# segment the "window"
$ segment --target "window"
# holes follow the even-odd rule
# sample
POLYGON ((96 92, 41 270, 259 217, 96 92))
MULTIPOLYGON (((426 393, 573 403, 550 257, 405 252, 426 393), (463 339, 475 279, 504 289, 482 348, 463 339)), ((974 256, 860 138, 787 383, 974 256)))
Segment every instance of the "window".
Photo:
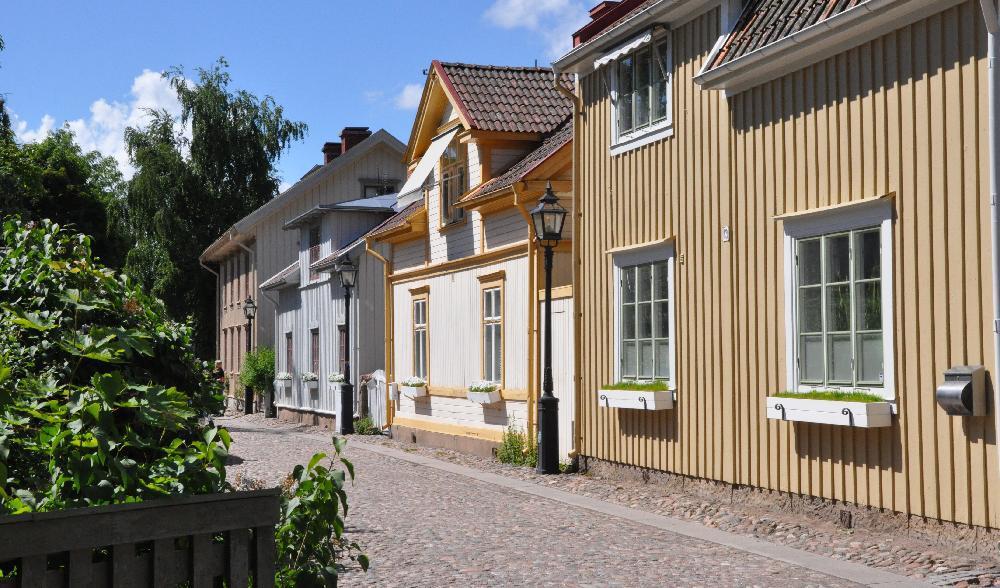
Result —
POLYGON ((339 351, 340 355, 339 360, 339 372, 346 375, 346 373, 348 358, 347 354, 348 350, 348 335, 346 325, 338 325, 339 347, 339 351))
POLYGON ((427 296, 424 294, 419 297, 414 297, 412 304, 413 357, 413 375, 426 380, 428 371, 428 359, 427 296))
POLYGON ((310 371, 314 374, 320 374, 320 337, 319 330, 314 328, 310 332, 310 371))
POLYGON ((615 299, 617 307, 615 331, 616 339, 617 380, 659 380, 674 384, 674 339, 673 284, 673 248, 671 244, 657 243, 616 252, 613 257, 617 287, 615 299))
POLYGON ((670 43, 668 37, 621 57, 610 65, 608 74, 612 81, 615 116, 613 118, 613 136, 615 145, 626 144, 631 148, 658 139, 668 133, 672 119, 670 73, 671 69, 670 43))
POLYGON ((309 253, 308 258, 310 267, 309 272, 309 277, 310 281, 319 279, 319 272, 312 269, 311 265, 320 260, 320 250, 321 234, 319 225, 310 226, 308 235, 309 253))
POLYGON ((891 398, 894 393, 892 375, 891 236, 891 209, 885 202, 877 201, 833 211, 786 219, 786 299, 788 386, 799 391, 823 389, 862 389, 891 398))
POLYGON ((454 206, 469 188, 467 171, 468 163, 468 156, 467 145, 455 139, 445 150, 440 161, 441 170, 440 191, 440 204, 441 226, 460 220, 464 217, 464 211, 454 206))
POLYGON ((503 379, 502 319, 503 313, 503 306, 502 289, 498 285, 482 289, 483 311, 483 330, 482 379, 489 382, 502 383, 503 379))
POLYGON ((621 269, 620 296, 621 303, 619 336, 620 340, 620 372, 622 379, 647 379, 670 380, 670 327, 669 290, 667 262, 661 261, 625 267, 621 269))
POLYGON ((292 332, 285 333, 285 372, 294 373, 295 367, 294 360, 293 339, 292 332))
POLYGON ((884 381, 883 368, 881 258, 880 229, 871 228, 799 240, 797 244, 797 292, 799 355, 799 383, 821 386, 882 386, 884 381))
POLYGON ((390 194, 392 194, 395 190, 395 183, 390 181, 383 182, 380 182, 363 185, 363 191, 362 198, 368 198, 390 194))

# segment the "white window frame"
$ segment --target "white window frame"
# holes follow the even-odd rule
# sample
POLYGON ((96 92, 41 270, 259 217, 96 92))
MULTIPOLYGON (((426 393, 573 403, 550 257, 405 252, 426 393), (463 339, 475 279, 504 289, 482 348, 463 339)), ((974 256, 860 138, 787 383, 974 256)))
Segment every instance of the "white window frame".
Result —
POLYGON ((784 224, 784 266, 786 389, 801 392, 809 392, 818 388, 816 384, 799 384, 799 368, 798 313, 796 251, 799 240, 869 228, 878 228, 880 232, 881 256, 883 373, 883 386, 822 386, 822 389, 866 392, 880 396, 891 402, 896 402, 895 377, 893 299, 893 239, 892 228, 893 214, 892 199, 881 198, 877 200, 778 217, 784 224))
POLYGON ((425 294, 423 295, 414 297, 411 301, 411 337, 413 349, 412 350, 412 371, 414 376, 422 378, 427 381, 429 374, 429 330, 428 326, 429 320, 429 297, 425 294), (424 323, 417 323, 417 304, 423 304, 423 313, 424 323), (417 349, 416 340, 417 333, 422 333, 423 349, 417 349))
POLYGON ((609 149, 610 155, 617 155, 672 136, 673 132, 673 70, 672 37, 671 32, 667 31, 658 35, 653 35, 650 42, 626 54, 621 55, 606 64, 603 71, 596 74, 604 76, 608 84, 611 101, 611 144, 609 149), (663 65, 666 75, 666 117, 662 120, 639 129, 635 129, 625 133, 620 133, 618 128, 619 82, 618 67, 622 58, 633 56, 645 50, 653 50, 655 58, 655 48, 665 44, 667 48, 666 61, 663 65))
POLYGON ((610 251, 612 259, 612 267, 614 314, 613 336, 614 340, 614 381, 618 382, 622 380, 621 367, 621 340, 622 318, 621 314, 622 270, 637 265, 661 262, 666 262, 668 282, 668 337, 669 379, 667 383, 669 390, 676 390, 677 386, 676 361, 677 353, 676 325, 675 248, 672 240, 652 243, 625 249, 610 251))
POLYGON ((483 348, 482 373, 482 379, 502 386, 504 370, 504 351, 503 346, 505 342, 503 316, 503 288, 502 284, 496 284, 484 285, 481 289, 482 323, 482 342, 483 348), (486 309, 486 300, 488 296, 495 293, 496 297, 496 314, 488 315, 486 309), (492 328, 500 331, 500 346, 492 348, 493 340, 491 336, 487 341, 486 335, 492 328), (488 374, 497 363, 499 363, 499 373, 493 374, 488 374))

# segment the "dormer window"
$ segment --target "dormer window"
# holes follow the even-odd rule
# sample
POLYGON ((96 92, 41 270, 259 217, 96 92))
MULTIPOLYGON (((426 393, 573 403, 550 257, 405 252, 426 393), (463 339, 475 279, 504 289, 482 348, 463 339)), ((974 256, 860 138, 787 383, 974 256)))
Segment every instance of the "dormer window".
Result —
POLYGON ((461 220, 464 216, 464 211, 454 206, 469 189, 468 168, 468 152, 467 145, 455 139, 446 148, 440 160, 441 177, 440 186, 440 213, 442 226, 461 220))
POLYGON ((652 32, 647 32, 618 48, 596 62, 607 67, 605 71, 610 88, 614 114, 612 118, 612 153, 616 154, 668 136, 672 133, 671 62, 670 36, 654 39, 652 32))

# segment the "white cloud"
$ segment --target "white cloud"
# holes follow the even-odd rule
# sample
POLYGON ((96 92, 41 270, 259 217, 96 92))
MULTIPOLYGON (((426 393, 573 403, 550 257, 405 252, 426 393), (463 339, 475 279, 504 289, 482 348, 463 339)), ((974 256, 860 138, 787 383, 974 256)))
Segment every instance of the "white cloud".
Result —
POLYGON ((366 103, 375 103, 381 101, 384 95, 384 92, 380 90, 367 90, 363 92, 363 97, 366 103))
POLYGON ((423 89, 423 85, 419 84, 407 84, 397 96, 395 100, 396 107, 403 110, 412 110, 418 108, 422 95, 423 89))
MULTIPOLYGON (((133 79, 129 98, 126 102, 110 101, 101 97, 90 105, 90 117, 64 121, 65 125, 74 133, 77 143, 86 151, 96 150, 115 159, 126 178, 131 177, 135 170, 130 165, 124 141, 124 132, 127 127, 140 126, 148 122, 148 109, 165 110, 175 116, 179 116, 181 109, 174 91, 159 72, 145 70, 133 79)), ((41 140, 53 130, 55 118, 48 114, 44 115, 36 129, 29 128, 28 122, 18 119, 15 113, 15 130, 18 138, 23 142, 36 142, 41 140)))
POLYGON ((566 53, 572 46, 571 34, 589 21, 587 6, 579 0, 495 0, 483 16, 494 25, 507 29, 524 28, 542 37, 547 43, 548 57, 554 59, 566 53))

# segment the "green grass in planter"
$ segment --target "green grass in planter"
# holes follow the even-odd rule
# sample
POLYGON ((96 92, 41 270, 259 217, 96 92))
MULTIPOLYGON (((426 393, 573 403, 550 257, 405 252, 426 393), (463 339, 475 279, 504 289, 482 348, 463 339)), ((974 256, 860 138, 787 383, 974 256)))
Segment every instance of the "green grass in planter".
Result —
POLYGON ((645 383, 640 383, 632 381, 623 381, 613 384, 603 386, 602 389, 607 390, 643 391, 666 391, 669 389, 666 381, 657 381, 645 383))
POLYGON ((834 391, 817 390, 810 392, 796 392, 786 391, 776 394, 775 397, 782 398, 793 398, 813 400, 821 400, 868 403, 877 402, 886 402, 885 398, 871 393, 834 391))

